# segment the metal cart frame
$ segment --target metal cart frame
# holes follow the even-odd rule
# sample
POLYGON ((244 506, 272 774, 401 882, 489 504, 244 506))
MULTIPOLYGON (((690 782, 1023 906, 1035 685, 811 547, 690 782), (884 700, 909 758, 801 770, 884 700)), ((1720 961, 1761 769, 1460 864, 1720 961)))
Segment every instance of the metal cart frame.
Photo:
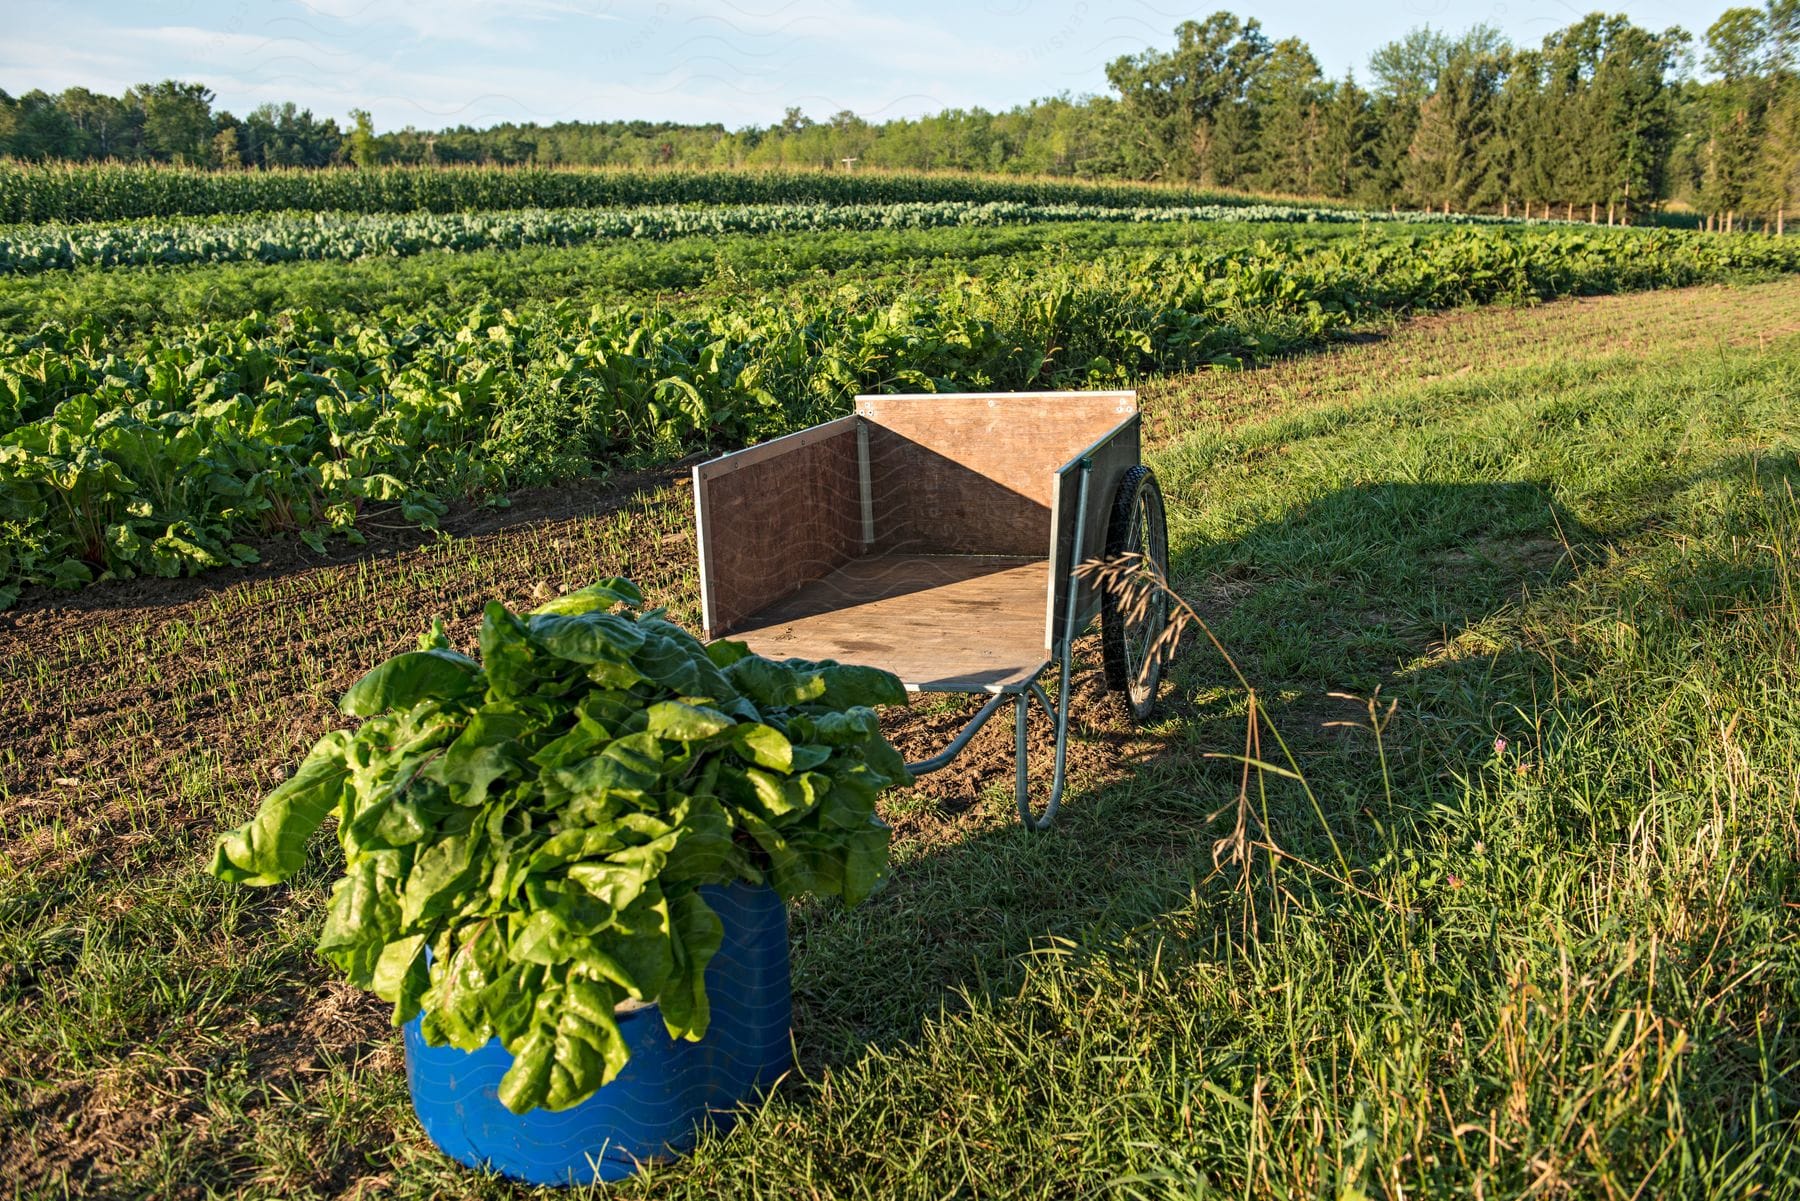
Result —
POLYGON ((1151 616, 1157 627, 1127 638, 1126 618, 1078 569, 1085 562, 1135 550, 1166 572, 1166 530, 1154 475, 1140 464, 1140 423, 1134 391, 859 395, 854 414, 699 464, 693 470, 704 625, 708 640, 732 636, 771 658, 831 659, 872 664, 893 671, 910 692, 987 693, 990 697, 940 753, 908 766, 919 775, 951 764, 1003 705, 1012 703, 1015 734, 1015 801, 1024 826, 1045 830, 1059 811, 1066 783, 1073 644, 1102 609, 1108 685, 1127 692, 1135 715, 1147 713, 1161 666, 1153 650, 1166 610, 1151 616), (1033 809, 1027 772, 1028 718, 1034 701, 1055 725, 1052 788, 1040 814, 1033 809), (1052 663, 1061 670, 1054 704, 1041 683, 1052 663))

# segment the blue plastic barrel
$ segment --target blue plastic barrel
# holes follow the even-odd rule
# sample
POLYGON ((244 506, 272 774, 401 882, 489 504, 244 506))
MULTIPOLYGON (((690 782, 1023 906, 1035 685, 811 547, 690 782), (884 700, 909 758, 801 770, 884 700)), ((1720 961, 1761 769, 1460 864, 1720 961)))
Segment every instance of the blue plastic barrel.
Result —
POLYGON ((700 889, 724 925, 723 944, 705 972, 712 1016, 707 1035, 697 1043, 671 1039, 654 1005, 618 1016, 631 1056, 621 1074, 582 1104, 560 1112, 511 1113, 497 1098, 498 1084, 513 1060, 497 1039, 475 1053, 425 1044, 417 1017, 405 1027, 404 1040, 409 1087, 418 1119, 430 1139, 451 1158, 537 1185, 578 1185, 630 1176, 645 1162, 672 1159, 691 1148, 703 1128, 728 1129, 741 1103, 772 1084, 791 1064, 791 1002, 786 907, 773 889, 735 884, 700 889))

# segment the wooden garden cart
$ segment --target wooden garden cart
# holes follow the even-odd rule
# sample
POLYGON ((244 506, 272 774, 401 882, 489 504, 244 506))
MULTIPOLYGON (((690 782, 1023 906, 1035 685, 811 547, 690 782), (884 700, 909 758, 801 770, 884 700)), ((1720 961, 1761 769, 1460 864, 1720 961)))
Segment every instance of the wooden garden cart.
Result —
POLYGON ((1014 705, 1017 801, 1020 818, 1031 829, 1047 828, 1060 806, 1065 778, 1073 644, 1099 612, 1106 684, 1124 695, 1135 718, 1148 715, 1161 671, 1158 639, 1169 615, 1161 592, 1134 606, 1103 593, 1076 569, 1087 561, 1135 552, 1167 578, 1167 536, 1162 499, 1153 473, 1140 463, 1140 424, 1134 391, 859 396, 853 414, 700 464, 693 468, 705 636, 738 639, 768 658, 828 659, 879 666, 896 674, 909 691, 992 694, 943 752, 910 766, 918 774, 948 765, 1005 702, 1014 705), (1050 794, 1040 813, 1034 812, 1027 781, 1027 718, 1034 699, 1055 724, 1055 765, 1050 794), (1053 706, 1039 680, 1053 662, 1060 666, 1058 701, 1053 706))

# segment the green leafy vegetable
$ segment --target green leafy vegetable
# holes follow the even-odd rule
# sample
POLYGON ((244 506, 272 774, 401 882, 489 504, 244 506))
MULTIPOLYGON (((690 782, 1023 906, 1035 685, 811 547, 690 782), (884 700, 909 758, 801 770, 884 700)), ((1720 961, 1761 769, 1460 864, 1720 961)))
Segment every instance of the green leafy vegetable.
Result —
POLYGON ((254 820, 218 840, 212 872, 220 878, 237 884, 268 885, 283 881, 302 865, 305 841, 338 805, 350 770, 347 761, 348 733, 334 730, 320 739, 294 776, 265 797, 254 820))
POLYGON ((704 970, 722 942, 722 924, 697 889, 734 880, 771 884, 784 896, 837 896, 856 904, 882 882, 889 832, 873 815, 877 793, 909 778, 869 706, 905 700, 897 679, 873 668, 759 659, 738 643, 705 646, 656 612, 641 612, 642 594, 630 582, 612 578, 522 616, 490 603, 480 633, 480 662, 454 651, 440 627, 363 677, 342 700, 344 713, 365 719, 357 730, 329 732, 246 825, 219 838, 212 872, 226 881, 264 886, 285 880, 302 866, 307 838, 333 814, 346 867, 333 889, 318 949, 351 980, 393 1004, 396 1025, 422 1012, 426 1039, 471 1051, 498 1037, 515 1058, 498 1094, 513 1111, 567 1108, 584 1100, 621 1070, 629 1055, 613 1015, 626 999, 655 1002, 672 1037, 700 1039, 710 1022, 704 970))

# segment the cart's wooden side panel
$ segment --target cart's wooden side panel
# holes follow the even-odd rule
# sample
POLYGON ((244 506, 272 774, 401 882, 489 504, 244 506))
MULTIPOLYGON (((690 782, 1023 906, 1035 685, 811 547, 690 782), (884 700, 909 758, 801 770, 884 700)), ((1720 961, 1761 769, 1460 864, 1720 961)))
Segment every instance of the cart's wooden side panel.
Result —
POLYGON ((853 415, 695 466, 694 475, 704 627, 708 639, 726 636, 745 618, 839 568, 863 550, 862 490, 858 430, 861 420, 853 415))
MULTIPOLYGON (((1053 647, 1064 631, 1066 609, 1071 593, 1072 567, 1104 556, 1110 518, 1118 486, 1125 473, 1140 462, 1140 418, 1134 414, 1076 455, 1055 474, 1054 531, 1055 552, 1051 560, 1049 622, 1046 631, 1046 646, 1053 647), (1080 506, 1081 462, 1085 457, 1090 463, 1081 545, 1075 546, 1076 516, 1080 506)), ((1085 580, 1074 586, 1077 635, 1099 608, 1099 595, 1092 583, 1085 580)))
POLYGON ((1120 393, 944 394, 857 397, 857 412, 868 419, 869 479, 874 550, 884 552, 1045 556, 1056 469, 1136 410, 1134 393, 1120 393))

